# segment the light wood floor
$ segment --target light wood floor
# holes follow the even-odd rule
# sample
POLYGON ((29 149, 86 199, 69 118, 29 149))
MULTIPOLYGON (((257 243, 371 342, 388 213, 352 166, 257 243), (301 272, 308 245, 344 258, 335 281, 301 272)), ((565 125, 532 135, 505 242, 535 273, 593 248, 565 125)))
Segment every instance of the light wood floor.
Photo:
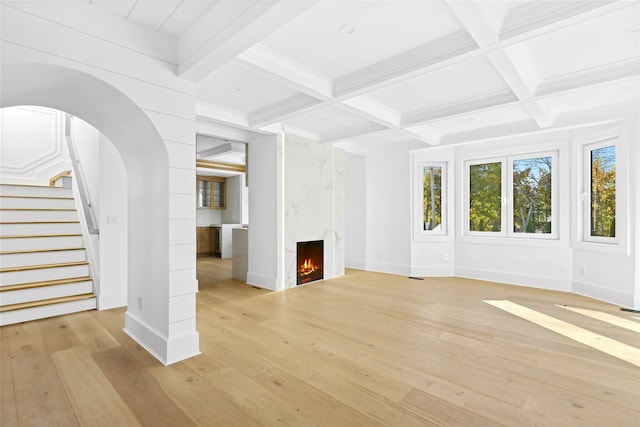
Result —
POLYGON ((639 320, 613 306, 574 295, 453 278, 414 280, 403 277, 350 270, 344 278, 307 285, 286 292, 272 293, 230 279, 230 262, 211 258, 198 259, 199 290, 197 308, 202 355, 165 368, 122 332, 124 310, 96 311, 1 327, 1 426, 132 426, 273 426, 277 425, 374 426, 640 426, 640 367, 483 302, 487 300, 505 300, 558 320, 569 336, 574 325, 578 334, 596 333, 628 347, 638 347, 640 334, 621 326, 637 325, 639 320), (563 305, 604 314, 600 319, 566 309, 563 305), (622 321, 622 325, 613 325, 606 315, 622 321))

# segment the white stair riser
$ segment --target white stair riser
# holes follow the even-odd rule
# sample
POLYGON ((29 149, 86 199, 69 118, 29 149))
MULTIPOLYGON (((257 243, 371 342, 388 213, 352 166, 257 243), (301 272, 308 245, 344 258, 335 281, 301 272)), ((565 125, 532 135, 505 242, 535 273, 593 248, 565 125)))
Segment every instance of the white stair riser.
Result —
POLYGON ((20 222, 43 221, 78 221, 78 214, 76 210, 0 210, 0 222, 20 222))
POLYGON ((56 316, 66 314, 89 310, 96 308, 96 298, 90 298, 92 299, 81 300, 24 309, 5 312, 0 312, 0 325, 7 325, 32 320, 56 316))
POLYGON ((44 234, 80 234, 81 232, 80 224, 77 222, 71 222, 67 223, 63 222, 57 222, 53 223, 8 223, 0 224, 0 235, 7 236, 33 235, 44 234))
POLYGON ((42 209, 51 208, 75 208, 75 201, 72 199, 50 198, 30 198, 20 197, 16 198, 12 197, 2 197, 0 200, 0 207, 5 209, 10 208, 38 208, 42 209))
POLYGON ((0 195, 7 196, 31 196, 54 197, 73 197, 72 188, 54 187, 35 186, 25 185, 0 185, 0 195))
POLYGON ((81 265, 79 266, 71 266, 47 268, 21 271, 0 272, 0 285, 7 285, 46 281, 63 279, 76 277, 89 276, 89 270, 88 265, 81 265))
POLYGON ((8 238, 0 239, 0 251, 12 251, 27 250, 50 249, 76 247, 84 247, 82 236, 58 236, 54 237, 37 237, 15 238, 8 238))
POLYGON ((0 255, 0 266, 4 268, 24 266, 50 264, 67 263, 79 261, 86 261, 86 252, 83 248, 79 250, 51 251, 49 252, 35 252, 11 254, 6 254, 0 255))
POLYGON ((0 292, 0 305, 4 306, 13 304, 61 297, 91 293, 93 289, 92 281, 81 282, 57 285, 45 286, 34 288, 0 292))

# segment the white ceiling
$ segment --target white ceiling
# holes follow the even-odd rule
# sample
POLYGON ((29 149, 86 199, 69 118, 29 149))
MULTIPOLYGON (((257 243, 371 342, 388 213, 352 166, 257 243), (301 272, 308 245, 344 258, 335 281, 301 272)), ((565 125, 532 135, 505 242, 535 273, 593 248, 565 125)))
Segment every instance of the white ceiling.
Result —
POLYGON ((175 39, 179 50, 176 60, 179 76, 196 82, 197 119, 222 123, 233 128, 264 133, 282 129, 323 142, 360 144, 414 140, 433 145, 463 142, 488 133, 501 136, 551 128, 563 122, 565 116, 577 117, 582 110, 590 112, 637 109, 640 102, 640 3, 636 0, 608 1, 503 1, 475 0, 305 1, 91 0, 93 6, 175 39))

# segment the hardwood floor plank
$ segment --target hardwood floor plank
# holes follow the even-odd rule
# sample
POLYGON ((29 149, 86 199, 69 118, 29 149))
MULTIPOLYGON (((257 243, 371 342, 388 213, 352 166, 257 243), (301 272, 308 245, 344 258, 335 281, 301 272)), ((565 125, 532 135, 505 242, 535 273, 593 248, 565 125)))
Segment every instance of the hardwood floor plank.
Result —
MULTIPOLYGON (((143 426, 155 427, 162 426, 192 426, 196 425, 165 393, 158 382, 136 358, 125 348, 119 347, 92 354, 93 358, 99 367, 143 426)), ((155 366, 160 366, 159 361, 155 366)))
POLYGON ((502 425, 493 420, 438 398, 418 389, 414 389, 399 403, 404 407, 411 410, 424 417, 440 425, 471 426, 495 426, 502 425))
POLYGON ((96 364, 87 350, 80 347, 76 347, 54 353, 53 359, 66 390, 70 397, 77 416, 81 425, 102 426, 141 426, 135 416, 101 370, 96 364))
POLYGON ((217 371, 209 376, 213 388, 224 393, 246 412, 256 418, 263 420, 266 425, 303 426, 322 426, 323 424, 295 406, 268 391, 235 369, 228 367, 217 371))
POLYGON ((40 320, 38 323, 39 326, 49 353, 53 354, 59 351, 78 346, 80 343, 75 332, 69 325, 65 316, 59 316, 40 320))
POLYGON ((80 312, 66 316, 67 323, 72 327, 79 340, 88 353, 94 353, 116 347, 121 346, 95 319, 89 312, 80 312))
POLYGON ((27 322, 10 329, 9 340, 9 345, 12 357, 11 361, 18 421, 18 425, 59 426, 76 426, 80 425, 67 394, 58 375, 56 368, 47 349, 39 327, 38 322, 27 322))
MULTIPOLYGON (((184 412, 189 414, 199 426, 222 426, 227 427, 236 426, 240 427, 251 426, 263 426, 258 417, 254 417, 230 399, 226 392, 215 388, 209 379, 199 376, 193 371, 185 363, 167 367, 161 366, 150 369, 151 374, 161 383, 165 391, 181 408, 184 412)), ((207 373, 208 377, 215 376, 215 372, 223 368, 219 368, 207 373)))
POLYGON ((18 426, 18 421, 16 408, 15 391, 13 379, 12 365, 11 360, 15 357, 12 353, 10 348, 9 337, 20 326, 16 325, 11 325, 0 328, 0 420, 0 424, 4 427, 11 427, 18 426))

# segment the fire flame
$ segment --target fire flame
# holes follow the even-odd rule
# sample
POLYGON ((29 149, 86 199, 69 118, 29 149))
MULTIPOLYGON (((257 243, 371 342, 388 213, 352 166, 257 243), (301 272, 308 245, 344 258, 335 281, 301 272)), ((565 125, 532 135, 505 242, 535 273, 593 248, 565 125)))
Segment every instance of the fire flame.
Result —
POLYGON ((299 271, 302 275, 306 275, 310 274, 319 269, 319 266, 315 265, 311 259, 305 259, 303 264, 300 266, 299 271))

